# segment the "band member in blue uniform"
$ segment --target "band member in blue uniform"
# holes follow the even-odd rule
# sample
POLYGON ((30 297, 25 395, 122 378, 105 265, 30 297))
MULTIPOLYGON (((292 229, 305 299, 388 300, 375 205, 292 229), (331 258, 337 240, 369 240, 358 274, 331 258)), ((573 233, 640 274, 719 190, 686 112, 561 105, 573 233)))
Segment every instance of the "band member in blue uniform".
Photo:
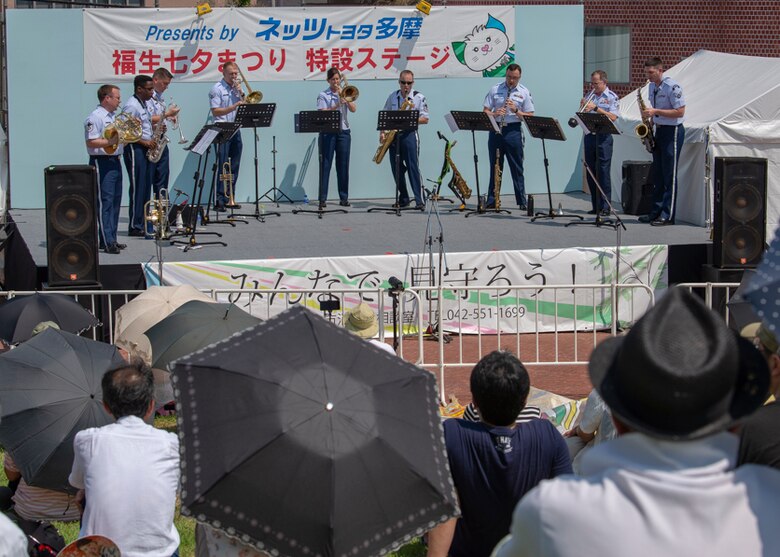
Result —
POLYGON ((533 100, 529 90, 519 83, 521 76, 521 68, 517 63, 508 64, 505 74, 505 81, 493 86, 486 96, 483 105, 484 112, 491 114, 502 127, 502 134, 490 130, 488 145, 490 168, 490 177, 487 195, 487 208, 495 208, 494 190, 495 186, 494 180, 495 176, 494 171, 497 153, 499 157, 499 167, 503 169, 504 156, 508 160, 513 183, 516 201, 521 210, 527 210, 523 169, 523 137, 521 116, 531 116, 534 112, 533 100))
POLYGON ((98 182, 98 191, 97 200, 98 204, 99 246, 108 254, 118 254, 126 245, 117 243, 117 231, 122 192, 122 172, 120 158, 123 152, 123 145, 119 144, 118 134, 110 139, 103 138, 105 129, 114 122, 116 111, 121 103, 121 94, 117 85, 105 84, 99 88, 97 94, 99 105, 88 117, 85 122, 85 139, 90 165, 96 167, 98 182), (104 149, 110 146, 117 146, 113 153, 109 154, 104 149))
POLYGON ((142 128, 142 138, 138 142, 128 145, 124 152, 124 160, 129 178, 129 236, 151 237, 153 230, 144 230, 144 204, 151 199, 151 191, 152 165, 147 158, 147 151, 155 145, 152 139, 151 114, 147 104, 154 92, 152 78, 147 75, 137 75, 134 80, 134 94, 125 104, 122 110, 141 120, 142 128))
MULTIPOLYGON (((244 93, 239 81, 239 70, 236 62, 226 62, 223 66, 223 78, 212 87, 209 93, 209 97, 212 117, 215 122, 234 122, 236 117, 236 111, 239 105, 244 104, 244 93)), ((237 184, 243 146, 240 129, 228 141, 219 146, 218 153, 218 168, 220 172, 225 162, 230 159, 233 184, 237 184)), ((215 211, 225 211, 225 204, 229 201, 224 189, 224 184, 222 180, 217 180, 217 188, 215 204, 215 211)))
POLYGON ((341 130, 337 133, 319 133, 319 144, 321 156, 320 174, 318 199, 320 208, 325 208, 328 194, 329 177, 334 155, 336 159, 336 171, 340 206, 349 207, 349 161, 351 146, 351 135, 347 114, 356 112, 356 102, 347 100, 340 95, 342 87, 342 77, 340 71, 335 67, 331 67, 327 72, 327 80, 329 87, 317 96, 317 110, 339 110, 341 115, 341 130))
MULTIPOLYGON (((609 207, 606 201, 611 200, 611 182, 610 173, 613 148, 613 134, 587 134, 584 138, 585 157, 588 166, 595 175, 607 199, 603 199, 591 176, 587 173, 587 178, 592 204, 592 209, 589 213, 605 216, 609 215, 609 207)), ((591 75, 592 90, 584 100, 588 100, 581 109, 585 112, 595 112, 606 115, 613 122, 619 117, 619 97, 607 87, 607 73, 602 70, 596 70, 591 75)))
MULTIPOLYGON (((397 132, 394 142, 389 146, 389 159, 394 179, 398 185, 399 193, 398 201, 400 207, 407 207, 411 202, 406 183, 405 174, 409 179, 417 209, 424 210, 424 197, 422 193, 422 180, 419 165, 419 152, 420 144, 417 130, 407 130, 397 132), (396 166, 396 144, 400 152, 400 164, 397 170, 396 166), (398 169, 399 177, 395 175, 398 169)), ((429 120, 428 106, 424 95, 418 91, 412 89, 414 82, 413 72, 404 69, 399 76, 399 89, 390 94, 384 106, 383 110, 401 110, 406 102, 407 110, 419 110, 418 125, 427 124, 429 120)), ((384 142, 386 132, 382 131, 379 139, 380 143, 384 142)))
POLYGON ((655 226, 674 225, 678 182, 678 164, 685 137, 685 130, 683 124, 686 104, 681 86, 675 81, 663 75, 664 69, 662 61, 655 57, 649 59, 644 65, 649 84, 649 98, 650 106, 643 113, 643 118, 651 118, 655 126, 655 146, 653 154, 654 204, 649 215, 640 217, 640 222, 649 222, 655 226))
MULTIPOLYGON (((152 116, 153 131, 160 121, 176 117, 180 109, 176 105, 168 106, 163 96, 171 82, 173 75, 166 69, 161 67, 156 69, 152 76, 153 88, 153 95, 147 105, 152 116)), ((154 197, 157 198, 161 189, 168 189, 170 172, 169 167, 169 147, 165 145, 159 160, 152 164, 152 186, 154 197)))

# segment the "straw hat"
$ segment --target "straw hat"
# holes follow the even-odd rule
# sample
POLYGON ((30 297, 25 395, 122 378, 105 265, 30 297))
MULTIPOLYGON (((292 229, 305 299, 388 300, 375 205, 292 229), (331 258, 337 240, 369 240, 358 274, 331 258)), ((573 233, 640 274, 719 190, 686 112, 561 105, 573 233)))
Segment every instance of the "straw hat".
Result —
POLYGON ((345 328, 362 338, 373 338, 378 332, 378 323, 377 316, 367 303, 362 302, 354 308, 344 312, 344 324, 345 328))

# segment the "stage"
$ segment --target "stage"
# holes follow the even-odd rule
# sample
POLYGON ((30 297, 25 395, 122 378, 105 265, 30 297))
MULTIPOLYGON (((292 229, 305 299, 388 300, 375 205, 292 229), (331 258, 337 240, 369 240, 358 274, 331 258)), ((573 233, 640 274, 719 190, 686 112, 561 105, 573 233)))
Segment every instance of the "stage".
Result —
MULTIPOLYGON (((198 233, 196 239, 200 242, 223 240, 228 246, 208 245, 184 251, 183 247, 159 241, 164 262, 356 256, 415 253, 425 252, 428 238, 432 236, 434 256, 438 253, 438 236, 442 232, 444 252, 480 252, 510 250, 616 246, 618 233, 611 227, 587 225, 565 226, 580 220, 568 217, 531 221, 524 211, 518 210, 512 195, 503 195, 501 206, 512 213, 465 216, 459 211, 450 212, 454 203, 438 202, 439 212, 403 211, 399 217, 395 213, 367 212, 370 207, 391 207, 392 200, 353 200, 347 213, 326 213, 318 219, 315 204, 281 202, 278 206, 265 200, 260 211, 278 211, 282 216, 266 216, 263 222, 250 216, 234 226, 215 223, 216 214, 211 212, 211 223, 198 231, 221 233, 222 238, 198 233), (313 210, 315 214, 292 214, 293 209, 313 210)), ((685 223, 656 228, 639 222, 636 215, 620 215, 627 229, 621 232, 621 246, 661 244, 670 246, 669 263, 669 283, 699 280, 699 268, 708 258, 709 234, 705 228, 685 223)), ((123 206, 119 226, 119 241, 129 246, 118 255, 99 254, 101 281, 105 289, 143 287, 140 263, 157 262, 156 241, 127 236, 127 209, 123 206)), ((8 254, 6 278, 9 285, 14 286, 14 274, 21 272, 24 265, 35 264, 39 281, 45 281, 47 264, 45 211, 41 208, 9 211, 31 256, 23 263, 18 253, 8 254)), ((555 212, 560 205, 564 213, 583 216, 586 222, 593 222, 593 216, 587 214, 591 202, 585 193, 552 195, 555 212)), ((534 195, 536 212, 548 212, 548 200, 546 195, 534 195)), ((254 214, 255 204, 244 204, 239 213, 254 214)), ((340 209, 337 202, 330 201, 327 209, 340 209)))

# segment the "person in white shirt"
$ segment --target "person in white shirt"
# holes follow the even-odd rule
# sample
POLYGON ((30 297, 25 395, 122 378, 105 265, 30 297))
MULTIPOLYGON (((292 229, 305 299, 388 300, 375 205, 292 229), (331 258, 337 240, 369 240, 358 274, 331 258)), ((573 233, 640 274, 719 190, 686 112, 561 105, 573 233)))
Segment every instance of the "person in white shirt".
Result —
POLYGON ((780 470, 749 464, 736 468, 739 438, 728 430, 759 407, 768 395, 769 373, 764 357, 750 343, 729 329, 723 320, 686 289, 672 288, 626 335, 606 340, 594 349, 589 365, 590 380, 611 410, 619 437, 593 448, 582 459, 582 478, 570 476, 543 482, 518 503, 509 535, 494 549, 493 557, 598 555, 643 557, 664 556, 752 557, 774 555, 780 545, 780 470))
POLYGON ((79 432, 74 439, 74 463, 69 479, 70 484, 80 490, 77 499, 84 501, 84 512, 79 536, 102 535, 117 543, 123 557, 169 557, 178 553, 179 536, 173 522, 179 479, 179 443, 176 435, 155 428, 147 424, 154 411, 152 370, 140 361, 105 373, 102 382, 103 405, 117 421, 101 428, 91 428, 79 432))

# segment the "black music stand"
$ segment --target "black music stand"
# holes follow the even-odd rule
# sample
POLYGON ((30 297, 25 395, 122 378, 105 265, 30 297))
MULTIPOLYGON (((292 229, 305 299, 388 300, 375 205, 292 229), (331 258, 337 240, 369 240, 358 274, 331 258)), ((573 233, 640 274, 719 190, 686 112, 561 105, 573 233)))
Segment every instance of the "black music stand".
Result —
POLYGON ((548 218, 553 219, 563 217, 583 219, 580 215, 568 214, 562 212, 558 213, 554 211, 553 206, 549 174, 549 160, 547 156, 545 140, 549 139, 553 140, 562 141, 566 140, 564 133, 557 120, 551 117, 529 116, 523 116, 522 118, 529 130, 530 135, 535 138, 542 140, 544 163, 549 209, 548 213, 537 213, 531 220, 532 223, 539 219, 548 218))
MULTIPOLYGON (((296 133, 339 133, 341 129, 341 114, 340 110, 313 110, 311 111, 302 111, 294 115, 294 129, 296 133)), ((293 209, 292 214, 317 214, 320 220, 325 213, 349 213, 344 209, 334 209, 326 210, 318 205, 317 210, 305 209, 293 209)), ((318 140, 319 166, 319 180, 322 180, 323 165, 322 143, 318 140)))
MULTIPOLYGON (((186 228, 184 233, 177 232, 171 236, 184 235, 190 235, 189 239, 185 241, 172 239, 169 245, 185 245, 184 251, 205 245, 219 245, 228 246, 224 241, 197 242, 197 217, 201 210, 202 196, 204 185, 203 176, 207 167, 208 156, 211 151, 210 147, 220 136, 223 132, 213 124, 206 124, 198 133, 191 143, 185 149, 197 154, 199 158, 198 165, 194 177, 195 182, 192 199, 196 200, 195 205, 191 206, 188 222, 184 224, 186 228), (201 172, 201 162, 203 162, 203 169, 201 172)), ((222 236, 219 232, 202 232, 199 234, 222 236)))
POLYGON ((482 202, 479 178, 479 168, 478 157, 476 149, 475 131, 494 131, 494 128, 487 113, 483 111, 450 111, 458 130, 471 130, 472 138, 473 157, 475 170, 475 184, 477 196, 477 200, 476 209, 464 212, 466 218, 474 214, 479 215, 504 213, 511 214, 510 211, 498 209, 488 210, 482 202))
MULTIPOLYGON (((416 131, 419 126, 419 110, 379 110, 378 116, 377 130, 387 132, 395 130, 397 132, 394 137, 393 142, 395 153, 394 159, 395 177, 395 204, 391 210, 381 207, 377 207, 369 208, 367 212, 379 211, 400 216, 402 211, 413 210, 418 210, 417 206, 401 207, 399 199, 399 185, 401 177, 401 158, 399 142, 399 132, 408 131, 416 131)), ((421 182, 420 187, 422 191, 423 186, 421 182)), ((409 186, 411 189, 411 182, 409 186)))
MULTIPOLYGON (((625 225, 615 211, 610 199, 607 198, 598 178, 598 167, 594 173, 587 163, 587 159, 583 156, 583 163, 586 171, 593 181, 598 191, 600 198, 605 200, 609 208, 610 214, 614 216, 614 222, 610 219, 602 219, 600 209, 596 213, 594 221, 572 222, 565 226, 582 224, 589 225, 594 225, 598 227, 605 226, 610 227, 616 230, 621 226, 625 231, 625 225)), ((579 112, 575 114, 575 120, 579 122, 589 133, 596 134, 607 134, 616 135, 621 133, 607 115, 594 112, 579 112)), ((618 237, 618 244, 620 240, 618 237)))
POLYGON ((280 213, 271 211, 269 212, 261 211, 259 187, 258 144, 258 135, 257 128, 262 127, 270 127, 272 122, 276 107, 276 103, 257 103, 255 104, 242 104, 237 109, 235 122, 239 124, 241 128, 252 128, 254 137, 254 169, 255 191, 255 212, 251 214, 246 214, 236 213, 237 216, 243 216, 252 217, 261 222, 265 222, 265 217, 273 215, 281 217, 280 213))

